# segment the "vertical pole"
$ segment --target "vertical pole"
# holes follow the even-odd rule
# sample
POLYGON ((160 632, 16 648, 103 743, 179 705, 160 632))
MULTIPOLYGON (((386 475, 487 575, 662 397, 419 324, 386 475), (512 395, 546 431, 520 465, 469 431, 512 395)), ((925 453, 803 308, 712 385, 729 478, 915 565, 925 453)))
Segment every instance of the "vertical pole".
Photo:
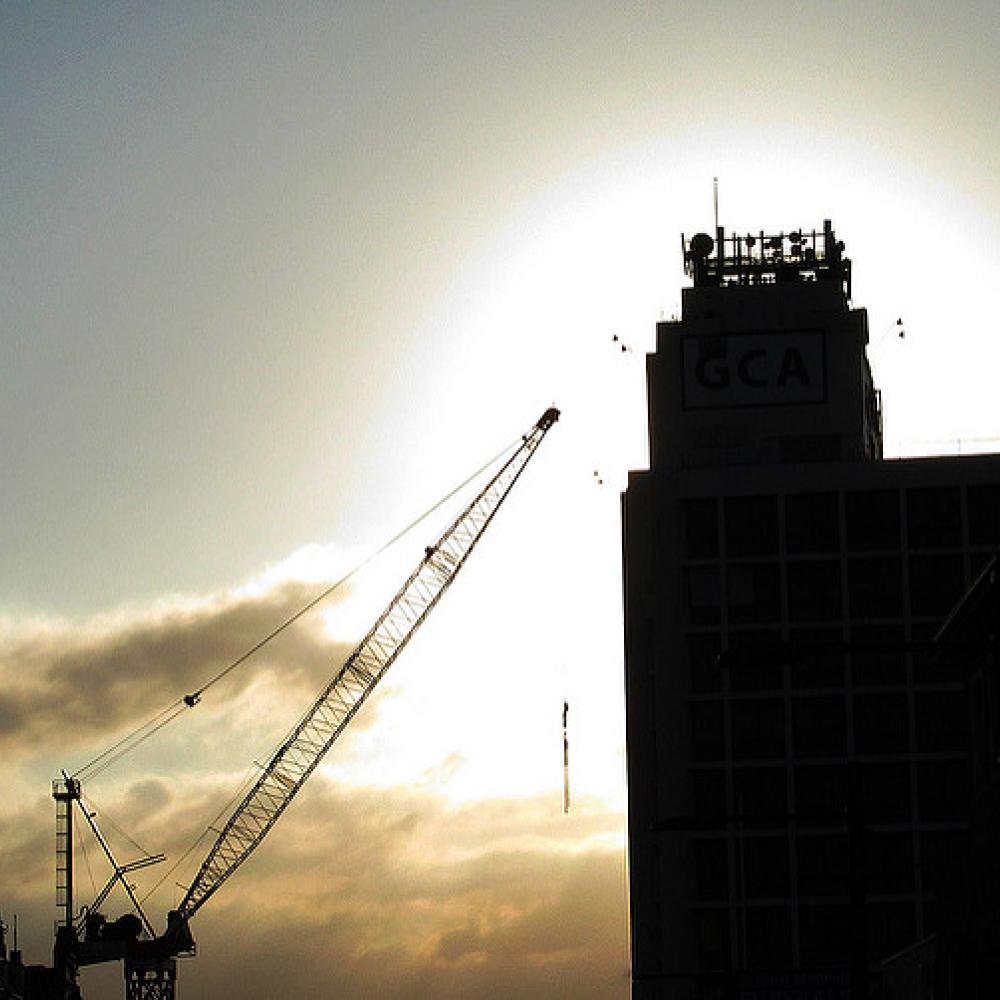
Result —
POLYGON ((73 809, 71 800, 64 800, 63 807, 65 811, 65 868, 66 884, 64 922, 65 926, 72 926, 74 917, 74 878, 73 863, 74 859, 73 842, 73 809))
POLYGON ((56 802, 56 888, 57 906, 63 909, 63 917, 57 928, 53 955, 55 976, 58 981, 59 996, 80 996, 77 984, 78 960, 76 952, 77 938, 75 922, 73 873, 73 803, 80 798, 80 782, 63 772, 63 777, 53 782, 52 794, 56 802))
POLYGON ((73 836, 73 801, 80 797, 80 783, 64 773, 63 778, 54 780, 52 793, 56 803, 56 905, 63 910, 62 925, 68 927, 73 927, 75 915, 74 905, 73 836))
POLYGON ((570 801, 568 731, 567 727, 568 707, 568 702, 564 701, 562 718, 563 724, 563 771, 564 783, 563 808, 564 814, 568 814, 570 807, 570 801))

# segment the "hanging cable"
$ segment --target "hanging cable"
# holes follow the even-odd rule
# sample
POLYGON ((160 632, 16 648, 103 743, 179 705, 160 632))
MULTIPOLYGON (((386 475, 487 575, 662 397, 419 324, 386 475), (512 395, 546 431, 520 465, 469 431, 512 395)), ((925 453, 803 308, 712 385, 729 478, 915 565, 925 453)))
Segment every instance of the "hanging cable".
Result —
POLYGON ((93 893, 97 895, 97 889, 85 844, 78 826, 74 826, 74 829, 77 845, 83 855, 86 868, 93 893))
POLYGON ((99 808, 92 796, 88 795, 89 804, 93 807, 93 816, 100 815, 104 824, 108 825, 140 852, 145 858, 153 855, 141 845, 124 830, 114 822, 103 808, 99 808))
POLYGON ((142 898, 140 902, 144 903, 162 886, 164 882, 174 874, 198 846, 213 830, 214 825, 218 823, 221 818, 228 813, 249 787, 253 781, 256 768, 252 767, 248 771, 246 776, 235 792, 226 802, 187 849, 142 898))
POLYGON ((570 808, 570 787, 569 764, 568 719, 569 706, 568 700, 564 700, 562 714, 563 758, 563 814, 569 814, 570 808))
POLYGON ((221 670, 195 691, 180 698, 144 724, 131 732, 73 773, 72 778, 89 780, 102 773, 188 709, 195 707, 201 699, 202 695, 323 601, 453 498, 515 447, 520 446, 523 441, 519 437, 487 461, 439 500, 395 534, 386 542, 249 649, 221 670))
POLYGON ((118 745, 123 747, 113 756, 108 757, 106 752, 102 756, 106 758, 100 766, 92 766, 96 761, 81 770, 75 777, 85 778, 90 780, 101 774, 112 766, 119 760, 150 738, 185 711, 185 706, 182 698, 156 717, 160 721, 149 729, 150 723, 133 733, 127 745, 121 746, 127 741, 120 741, 118 745))
POLYGON ((143 732, 156 724, 173 710, 184 704, 182 698, 178 700, 160 712, 141 726, 127 734, 92 760, 76 771, 70 776, 80 779, 92 776, 85 773, 91 770, 126 744, 135 739, 143 732))

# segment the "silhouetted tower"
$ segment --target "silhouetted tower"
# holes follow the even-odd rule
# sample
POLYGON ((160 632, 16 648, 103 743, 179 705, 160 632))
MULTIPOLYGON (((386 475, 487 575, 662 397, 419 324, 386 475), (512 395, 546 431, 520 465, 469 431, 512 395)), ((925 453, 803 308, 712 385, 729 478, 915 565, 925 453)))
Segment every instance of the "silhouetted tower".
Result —
POLYGON ((824 989, 826 997, 866 997, 886 957, 931 936, 935 928, 936 859, 967 826, 967 705, 960 677, 914 653, 915 642, 931 635, 1000 537, 1000 458, 993 456, 882 461, 881 401, 867 362, 868 314, 851 306, 851 264, 829 221, 819 230, 682 238, 686 275, 681 321, 658 323, 656 351, 647 358, 650 470, 632 473, 623 499, 631 922, 634 997, 697 1000, 766 995, 775 998, 824 989))

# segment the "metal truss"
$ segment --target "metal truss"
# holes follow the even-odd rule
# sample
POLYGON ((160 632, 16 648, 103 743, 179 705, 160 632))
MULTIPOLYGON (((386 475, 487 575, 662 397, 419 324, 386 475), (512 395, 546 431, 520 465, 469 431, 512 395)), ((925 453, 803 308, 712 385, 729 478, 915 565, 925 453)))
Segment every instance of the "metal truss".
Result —
MULTIPOLYGON (((257 781, 227 821, 177 910, 182 919, 190 918, 256 848, 334 743, 451 583, 523 471, 541 440, 559 417, 558 410, 550 409, 541 417, 503 467, 432 546, 427 547, 423 559, 345 663, 267 763, 257 781)), ((169 994, 134 993, 135 1000, 148 1000, 169 994)))

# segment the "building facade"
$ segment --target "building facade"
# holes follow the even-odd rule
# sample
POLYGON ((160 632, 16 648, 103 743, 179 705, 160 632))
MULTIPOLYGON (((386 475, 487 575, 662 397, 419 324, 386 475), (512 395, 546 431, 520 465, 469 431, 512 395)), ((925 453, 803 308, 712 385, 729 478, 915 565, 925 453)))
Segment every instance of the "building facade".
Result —
POLYGON ((647 358, 650 469, 631 474, 623 503, 631 925, 634 998, 875 998, 882 964, 938 930, 944 881, 970 827, 969 689, 959 661, 934 654, 929 641, 1000 544, 1000 455, 889 461, 882 458, 880 399, 866 359, 867 315, 850 305, 851 265, 829 222, 820 231, 692 238, 683 245, 691 286, 682 291, 682 319, 658 324, 656 352, 647 358))

